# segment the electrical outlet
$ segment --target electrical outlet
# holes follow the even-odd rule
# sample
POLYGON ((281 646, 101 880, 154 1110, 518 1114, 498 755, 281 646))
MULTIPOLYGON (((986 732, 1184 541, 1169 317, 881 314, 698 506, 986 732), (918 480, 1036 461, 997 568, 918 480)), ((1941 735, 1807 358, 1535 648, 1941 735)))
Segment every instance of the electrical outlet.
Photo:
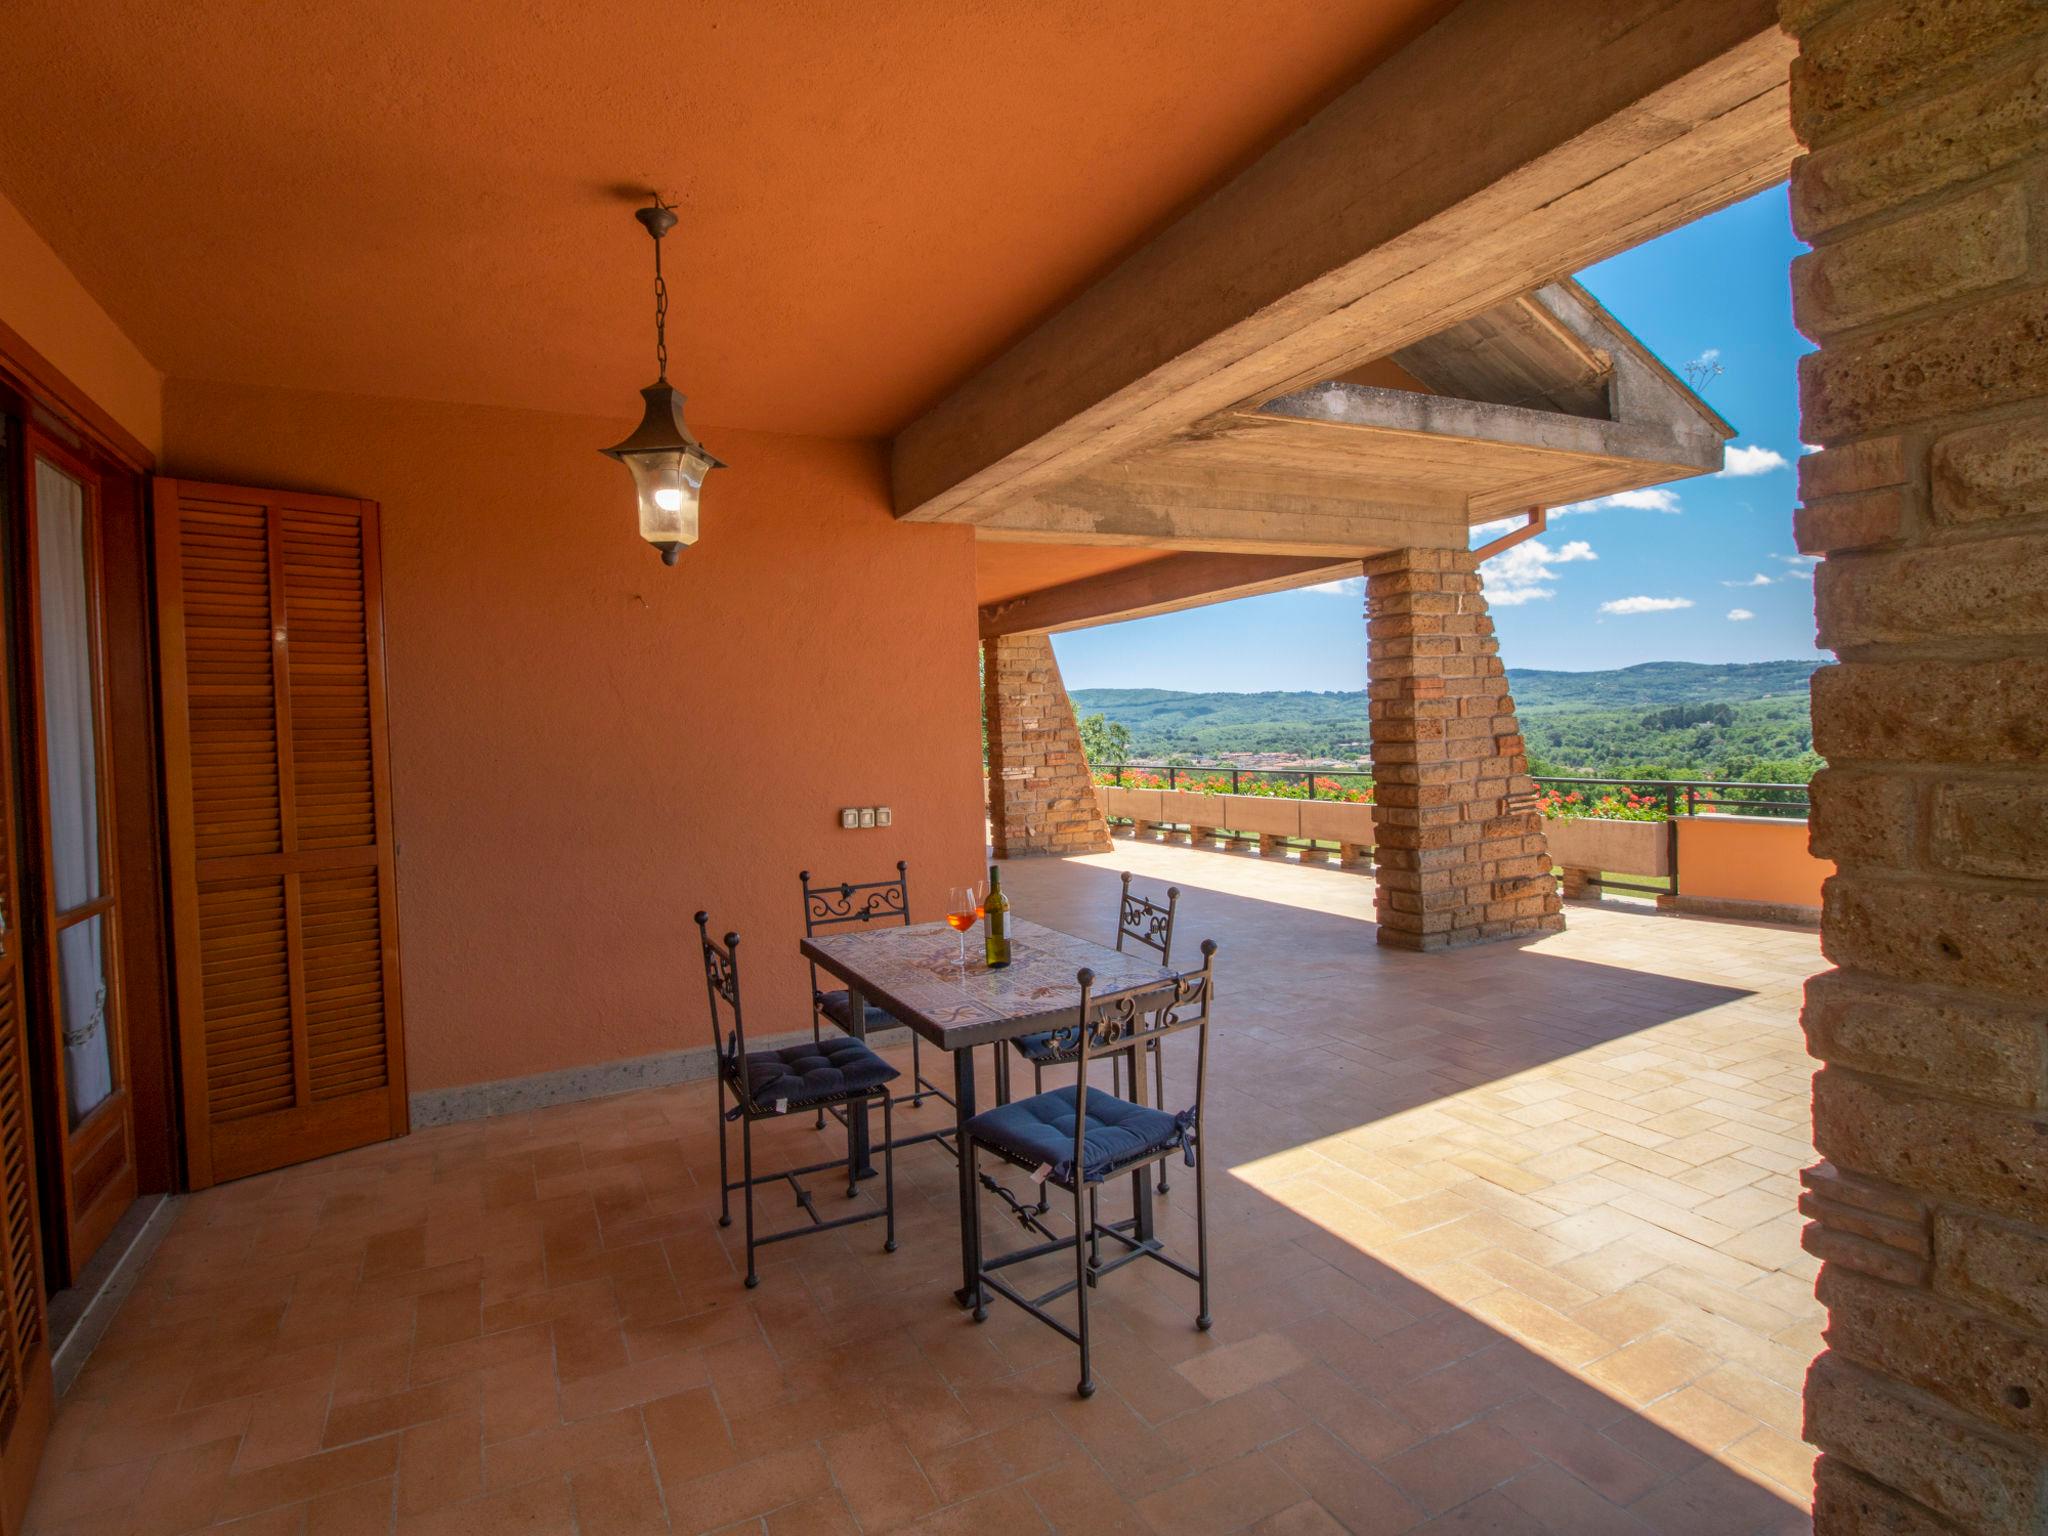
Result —
POLYGON ((876 816, 873 808, 862 808, 859 812, 859 826, 863 829, 872 829, 876 824, 876 816))
POLYGON ((876 809, 875 823, 877 827, 884 828, 890 827, 893 823, 893 812, 889 806, 881 806, 876 809))
POLYGON ((841 808, 839 815, 839 823, 842 829, 850 830, 857 829, 860 824, 860 811, 854 807, 841 808))

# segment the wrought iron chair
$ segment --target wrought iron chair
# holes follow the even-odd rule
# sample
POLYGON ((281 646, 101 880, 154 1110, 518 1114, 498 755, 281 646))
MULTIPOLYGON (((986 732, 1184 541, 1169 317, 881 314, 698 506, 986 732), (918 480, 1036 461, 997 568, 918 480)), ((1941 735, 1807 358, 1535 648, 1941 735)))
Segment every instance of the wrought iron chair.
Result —
MULTIPOLYGON (((910 924, 906 861, 898 860, 895 878, 863 883, 814 884, 810 871, 800 871, 806 938, 840 927, 910 924)), ((830 1022, 843 1033, 863 1041, 869 1032, 898 1026, 898 1021, 883 1008, 868 1002, 861 1020, 852 1019, 849 993, 844 989, 822 989, 816 964, 809 966, 812 990, 814 1042, 822 1039, 823 1023, 830 1022)), ((897 1097, 893 1102, 918 1108, 926 1098, 937 1098, 950 1105, 952 1096, 922 1076, 920 1038, 913 1030, 911 1038, 913 1092, 897 1097)), ((907 1140, 941 1139, 946 1132, 935 1132, 907 1140)), ((820 1109, 816 1125, 822 1130, 826 1111, 820 1109)))
MULTIPOLYGON (((1131 890, 1132 874, 1122 873, 1116 950, 1124 952, 1126 940, 1158 952, 1161 965, 1170 965, 1174 925, 1180 890, 1169 886, 1164 905, 1131 890)), ((1014 1043, 1020 1055, 1033 1066, 1035 1094, 1044 1092, 1043 1071, 1048 1066, 1073 1064, 1078 1057, 1073 1048, 1050 1033, 1041 1032, 1017 1038, 1014 1043)), ((1145 1049, 1152 1059, 1155 1082, 1155 1102, 1165 1103, 1164 1061, 1156 1039, 1147 1042, 1145 1049)), ((1112 1059, 1112 1092, 1121 1092, 1121 1057, 1112 1059)), ((1162 1194, 1169 1190, 1166 1168, 1162 1162, 1157 1187, 1162 1194)), ((1141 1065, 1133 1053, 1133 1071, 1141 1065)), ((1006 1090, 998 1097, 1007 1100, 1006 1090)), ((1003 1087, 1007 1090, 1007 1070, 1003 1087)))
POLYGON ((1168 997, 1136 991, 1095 999, 1093 971, 1081 969, 1079 1022, 1058 1033, 1073 1036, 1077 1083, 992 1109, 970 1119, 962 1129, 973 1200, 967 1228, 977 1323, 985 1320, 990 1289, 1077 1344, 1081 1355, 1080 1397, 1093 1395, 1089 1324, 1089 1295, 1102 1277, 1141 1257, 1150 1257, 1198 1283, 1197 1328, 1210 1328, 1207 1258, 1205 1155, 1199 1143, 1206 1086, 1207 1051, 1216 943, 1204 940, 1202 970, 1177 979, 1168 997), (1193 1269, 1166 1254, 1157 1240, 1138 1230, 1136 1217, 1106 1224, 1099 1219, 1098 1196, 1104 1181, 1127 1174, 1133 1176, 1134 1198, 1142 1199, 1147 1170, 1178 1150, 1195 1169, 1197 1261, 1193 1269), (1188 1029, 1198 1033, 1194 1104, 1176 1114, 1088 1087, 1090 1060, 1124 1053, 1188 1029), (1071 1236, 1057 1236, 1024 1204, 979 1169, 979 1155, 985 1151, 1072 1196, 1074 1228, 1071 1236), (985 1261, 979 1223, 981 1190, 985 1187, 1004 1198, 1024 1227, 1047 1240, 985 1261), (1070 1248, 1074 1251, 1074 1279, 1029 1298, 998 1275, 1005 1268, 1070 1248), (1070 1329, 1045 1308, 1071 1290, 1077 1296, 1078 1326, 1070 1329), (1100 1253, 1104 1240, 1123 1244, 1125 1251, 1105 1261, 1100 1253))
POLYGON ((722 943, 710 937, 706 912, 694 914, 699 928, 714 1044, 718 1053, 721 1227, 731 1226, 730 1192, 743 1191, 748 1288, 756 1287, 755 1249, 780 1241, 878 1219, 887 1221, 886 1251, 895 1252, 890 1084, 900 1073, 859 1040, 843 1037, 779 1049, 749 1051, 746 1046, 737 955, 739 935, 728 931, 722 943), (884 1197, 882 1209, 830 1220, 821 1220, 801 1176, 845 1166, 848 1198, 857 1196, 861 1149, 850 1135, 848 1156, 756 1177, 753 1167, 751 1127, 757 1121, 816 1106, 838 1106, 860 1099, 879 1100, 883 1111, 884 1197), (757 1184, 786 1180, 811 1223, 756 1238, 753 1191, 757 1184), (726 1125, 736 1119, 742 1130, 742 1179, 730 1180, 726 1125), (721 1002, 730 1016, 730 1029, 721 1029, 721 1002))

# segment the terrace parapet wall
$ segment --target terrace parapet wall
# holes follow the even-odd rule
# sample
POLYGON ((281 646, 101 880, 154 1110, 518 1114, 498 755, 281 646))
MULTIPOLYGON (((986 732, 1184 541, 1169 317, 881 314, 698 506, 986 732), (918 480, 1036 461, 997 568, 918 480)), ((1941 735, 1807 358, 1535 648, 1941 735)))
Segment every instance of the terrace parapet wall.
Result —
MULTIPOLYGON (((1149 838, 1166 825, 1188 826, 1190 840, 1199 844, 1221 831, 1255 837, 1263 855, 1283 857, 1300 841, 1337 844, 1335 858, 1346 867, 1370 868, 1374 834, 1372 805, 1356 801, 1317 801, 1247 794, 1223 794, 1098 784, 1097 794, 1109 818, 1128 819, 1133 837, 1149 838)), ((1305 847, 1299 850, 1304 861, 1324 851, 1305 847)))
POLYGON ((1830 765, 1813 785, 1812 851, 1838 865, 1823 895, 1823 952, 1836 968, 1809 982, 1803 1021, 1815 1057, 1814 1136, 1821 1157, 1802 1202, 1830 1325, 1806 1392, 1806 1436, 1820 1448, 1815 1522, 1820 1532, 2037 1532, 2048 1528, 2048 216, 2048 8, 2025 0, 1785 0, 1781 16, 1800 44, 1791 84, 1795 126, 1808 150, 1792 170, 1794 225, 1813 249, 1793 266, 1795 319, 1820 348, 1801 362, 1802 459, 1796 538, 1814 556, 1819 635, 1842 659, 1813 680, 1813 743, 1830 765))
POLYGON ((1368 695, 1375 793, 1377 937, 1382 945, 1421 950, 1556 931, 1564 921, 1536 793, 1474 558, 1465 551, 1407 549, 1367 560, 1368 695))
POLYGON ((1075 715, 1047 635, 1021 634, 987 641, 984 652, 984 684, 988 746, 989 813, 993 851, 997 858, 1103 852, 1111 846, 1109 831, 1082 747, 1075 715))

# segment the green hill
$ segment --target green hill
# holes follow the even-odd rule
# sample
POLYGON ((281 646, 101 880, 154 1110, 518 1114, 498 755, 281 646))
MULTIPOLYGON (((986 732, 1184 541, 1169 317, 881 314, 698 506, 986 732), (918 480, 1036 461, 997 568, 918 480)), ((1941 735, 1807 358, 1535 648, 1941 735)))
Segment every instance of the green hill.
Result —
MULTIPOLYGON (((1821 763, 1812 753, 1806 685, 1818 661, 1789 660, 1746 664, 1647 663, 1609 671, 1573 672, 1510 668, 1508 674, 1538 773, 1806 780, 1821 763)), ((1198 693, 1151 689, 1074 689, 1077 715, 1101 714, 1131 730, 1134 755, 1148 758, 1277 752, 1313 757, 1351 757, 1367 751, 1366 698, 1362 692, 1198 693)))
POLYGON ((1704 703, 1733 703, 1773 697, 1796 696, 1804 708, 1809 678, 1821 663, 1809 659, 1738 664, 1705 664, 1678 662, 1648 662, 1617 670, 1576 672, 1510 668, 1507 674, 1519 709, 1525 714, 1539 710, 1643 708, 1704 703))

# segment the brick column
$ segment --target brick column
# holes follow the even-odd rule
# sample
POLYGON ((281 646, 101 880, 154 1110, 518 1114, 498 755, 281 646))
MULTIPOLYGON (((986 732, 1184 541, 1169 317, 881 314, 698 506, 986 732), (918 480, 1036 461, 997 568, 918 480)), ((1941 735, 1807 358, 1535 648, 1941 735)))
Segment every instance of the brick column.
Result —
POLYGON ((1430 949, 1557 930, 1563 926, 1560 901, 1515 713, 1473 559, 1462 551, 1400 550, 1367 561, 1368 670, 1378 867, 1376 905, 1379 943, 1409 949, 1430 949))
POLYGON ((984 645, 984 684, 989 764, 989 812, 996 857, 1106 852, 1112 844, 1082 749, 1076 719, 1047 636, 1042 633, 1000 637, 984 645))
POLYGON ((1842 658, 1813 681, 1814 744, 1830 764, 1814 785, 1811 843, 1840 869, 1824 891, 1823 950, 1834 968, 1809 982, 1803 1023, 1822 1068, 1813 1082, 1817 1166, 1801 1202, 1831 1321, 1806 1391, 1806 1436, 1819 1447, 1816 1528, 1835 1533, 2040 1532, 2048 1523, 2048 838, 2048 154, 2048 9, 2027 0, 1786 0, 1782 16, 1801 44, 1793 76, 1794 125, 1810 151, 1793 168, 1794 222, 1814 250, 1794 265, 1795 319, 1822 349, 1801 362, 1802 438, 1824 448, 1801 462, 1798 544, 1814 555, 1820 639, 1842 658))

